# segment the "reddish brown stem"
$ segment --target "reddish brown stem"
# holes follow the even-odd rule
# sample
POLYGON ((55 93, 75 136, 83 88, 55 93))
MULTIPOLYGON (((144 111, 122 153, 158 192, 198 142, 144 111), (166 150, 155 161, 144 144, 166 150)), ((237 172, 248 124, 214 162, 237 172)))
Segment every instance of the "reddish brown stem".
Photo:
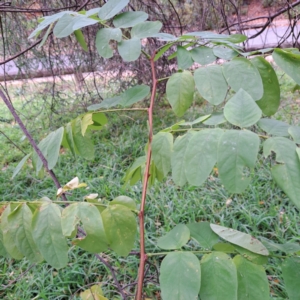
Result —
POLYGON ((146 161, 146 165, 144 173, 143 186, 142 192, 141 205, 139 215, 140 239, 140 262, 138 276, 138 282, 136 296, 136 300, 142 300, 143 285, 144 279, 145 264, 147 257, 145 251, 145 245, 144 222, 144 216, 147 190, 149 177, 149 173, 151 161, 152 148, 153 128, 153 110, 156 93, 157 84, 158 82, 156 76, 155 65, 154 58, 156 53, 154 52, 150 60, 151 65, 152 79, 153 83, 152 86, 152 90, 150 102, 150 105, 148 109, 149 135, 148 140, 148 147, 146 161))

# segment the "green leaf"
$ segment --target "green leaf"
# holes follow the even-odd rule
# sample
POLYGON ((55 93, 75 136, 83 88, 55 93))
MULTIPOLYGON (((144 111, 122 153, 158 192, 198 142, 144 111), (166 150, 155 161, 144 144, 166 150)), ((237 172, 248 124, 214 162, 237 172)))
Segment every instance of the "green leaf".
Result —
POLYGON ((211 249, 219 240, 219 236, 214 233, 210 227, 210 226, 209 222, 201 222, 197 223, 193 223, 187 224, 188 229, 189 227, 191 237, 197 241, 201 247, 207 249, 211 249))
POLYGON ((193 62, 192 57, 190 52, 183 47, 178 45, 177 48, 177 58, 178 68, 181 69, 186 69, 190 68, 193 64, 193 62))
POLYGON ((190 36, 195 36, 199 37, 203 39, 211 40, 212 41, 217 40, 221 40, 233 43, 241 43, 247 40, 247 36, 239 34, 234 34, 230 35, 220 34, 212 32, 207 31, 204 31, 200 32, 190 32, 185 34, 185 35, 190 36))
MULTIPOLYGON (((53 132, 52 132, 38 144, 38 147, 46 158, 48 164, 48 168, 51 170, 54 168, 58 160, 60 147, 62 142, 64 132, 64 128, 60 126, 60 128, 53 132)), ((43 164, 41 160, 36 153, 35 151, 33 154, 33 158, 36 163, 36 172, 38 173, 42 168, 43 164)))
POLYGON ((218 147, 218 165, 217 163, 220 178, 226 189, 231 193, 242 193, 248 185, 251 179, 249 178, 250 172, 255 166, 256 161, 259 148, 260 140, 256 134, 245 130, 231 130, 225 132, 220 139, 218 147))
POLYGON ((235 264, 237 269, 238 283, 238 300, 264 300, 269 299, 270 295, 268 280, 265 271, 263 267, 252 263, 241 256, 237 254, 233 260, 235 264))
POLYGON ((97 104, 94 104, 87 107, 87 110, 91 111, 92 110, 97 110, 102 108, 106 108, 106 109, 111 107, 119 105, 122 100, 122 97, 120 96, 114 96, 116 97, 108 98, 104 99, 101 103, 97 104))
POLYGON ((298 257, 290 257, 285 259, 282 265, 282 273, 289 300, 297 300, 299 299, 300 291, 299 279, 300 275, 300 258, 298 257))
POLYGON ((136 38, 138 39, 151 37, 159 32, 162 27, 162 23, 159 21, 145 21, 134 26, 131 30, 131 36, 132 38, 136 38))
POLYGON ((184 160, 189 143, 192 137, 195 132, 191 131, 186 134, 182 136, 177 137, 174 144, 172 153, 171 158, 172 173, 172 177, 176 185, 183 186, 187 181, 186 177, 185 162, 184 160))
POLYGON ((100 285, 93 285, 88 289, 80 293, 80 298, 83 300, 108 300, 108 298, 104 297, 103 294, 102 290, 100 285))
POLYGON ((216 60, 216 57, 213 52, 212 48, 204 46, 200 46, 200 47, 193 48, 190 52, 192 59, 196 62, 202 65, 206 65, 212 63, 216 60))
POLYGON ((107 238, 109 243, 109 247, 113 250, 119 255, 123 256, 127 256, 132 249, 134 244, 137 228, 137 223, 134 214, 128 208, 123 205, 115 204, 107 207, 102 213, 102 217, 107 238))
POLYGON ((71 28, 75 31, 84 27, 96 24, 97 22, 98 24, 98 20, 91 18, 90 18, 85 15, 78 15, 74 17, 73 24, 73 28, 71 28))
POLYGON ((298 252, 299 250, 300 252, 300 245, 297 243, 288 242, 284 244, 278 244, 271 241, 265 238, 261 237, 260 238, 261 241, 267 249, 272 252, 283 252, 287 254, 293 254, 298 252))
POLYGON ((93 114, 91 113, 87 113, 89 114, 85 114, 81 120, 81 132, 84 137, 86 131, 88 127, 94 123, 93 118, 93 114))
POLYGON ((137 38, 134 37, 134 38, 127 40, 123 40, 119 43, 118 44, 118 49, 119 53, 123 60, 127 62, 134 61, 138 59, 141 53, 141 41, 137 38))
POLYGON ((6 257, 4 258, 9 257, 9 254, 8 254, 3 242, 3 233, 1 227, 0 228, 0 256, 4 257, 6 257))
POLYGON ((20 172, 23 167, 25 163, 31 155, 33 153, 30 153, 28 154, 24 157, 22 159, 18 164, 14 170, 13 174, 11 178, 12 179, 20 172))
POLYGON ((300 65, 300 54, 296 54, 282 49, 274 49, 272 56, 276 64, 286 73, 298 84, 300 84, 300 75, 299 71, 300 65))
POLYGON ((88 129, 93 129, 94 131, 98 127, 102 128, 102 126, 104 126, 108 122, 107 118, 105 114, 101 112, 97 112, 92 114, 93 125, 89 125, 88 129))
POLYGON ((155 33, 157 34, 153 34, 151 37, 155 38, 161 41, 172 42, 174 42, 178 40, 179 39, 175 36, 171 34, 165 33, 155 33))
POLYGON ((218 235, 223 239, 235 245, 237 245, 250 251, 256 253, 260 255, 268 256, 270 254, 269 253, 265 246, 259 241, 250 235, 233 229, 213 224, 210 224, 211 229, 218 235))
POLYGON ((143 100, 149 95, 150 91, 150 87, 146 85, 137 85, 133 87, 128 89, 121 95, 122 99, 120 102, 120 105, 127 107, 132 105, 138 102, 139 101, 143 100))
POLYGON ((101 8, 102 7, 95 7, 97 8, 93 8, 87 11, 86 11, 85 15, 88 17, 93 16, 99 13, 99 12, 101 8))
POLYGON ((167 44, 160 49, 156 54, 154 58, 154 61, 156 61, 170 48, 173 44, 174 43, 171 43, 167 44))
POLYGON ((93 204, 84 202, 75 203, 68 206, 62 211, 61 222, 62 230, 64 236, 69 237, 71 236, 73 232, 77 229, 77 225, 81 222, 86 233, 86 237, 82 237, 72 240, 73 244, 78 246, 89 252, 96 253, 102 252, 106 250, 108 246, 101 215, 98 210, 93 204))
POLYGON ((221 129, 205 129, 193 135, 189 142, 189 145, 184 158, 186 178, 190 184, 196 186, 200 186, 207 178, 215 165, 217 161, 218 142, 223 132, 221 129))
POLYGON ((73 31, 73 26, 75 18, 69 14, 64 14, 58 21, 54 27, 53 32, 54 36, 58 38, 63 38, 68 36, 72 34, 74 30, 73 31))
POLYGON ((256 264, 261 265, 267 264, 268 260, 268 256, 261 255, 250 251, 246 249, 239 246, 235 245, 235 248, 238 253, 245 258, 250 261, 256 264))
POLYGON ((188 227, 186 225, 182 224, 177 224, 172 230, 162 237, 159 238, 157 242, 157 246, 162 249, 168 250, 179 249, 187 243, 190 238, 190 231, 188 227))
POLYGON ((239 58, 234 58, 229 62, 223 65, 223 70, 224 76, 231 88, 237 93, 240 89, 244 89, 254 100, 259 100, 262 98, 264 90, 262 80, 260 75, 256 67, 254 67, 252 63, 246 58, 238 57, 239 58))
POLYGON ((21 203, 8 217, 8 223, 10 227, 10 233, 15 241, 17 247, 20 252, 25 255, 26 258, 31 262, 40 262, 44 260, 36 245, 33 239, 32 234, 31 221, 32 223, 32 213, 30 209, 25 203, 21 203))
POLYGON ((277 76, 273 68, 270 63, 266 61, 263 57, 256 57, 250 61, 258 70, 262 79, 263 85, 263 90, 264 90, 262 98, 256 102, 261 109, 264 115, 270 116, 276 113, 278 109, 280 102, 280 88, 277 76))
POLYGON ((11 205, 8 205, 2 213, 1 218, 1 224, 0 222, 1 230, 3 235, 3 239, 2 241, 4 245, 6 251, 9 255, 10 256, 15 259, 20 259, 24 257, 24 255, 19 249, 17 246, 15 238, 14 230, 8 221, 8 217, 12 210, 11 209, 11 205))
POLYGON ((101 8, 98 14, 99 18, 102 20, 107 20, 114 17, 117 14, 126 7, 129 2, 129 0, 110 0, 104 4, 101 8))
POLYGON ((173 136, 171 133, 165 132, 160 132, 155 135, 154 134, 152 145, 152 159, 153 159, 156 166, 161 173, 165 176, 167 175, 171 168, 171 156, 173 144, 173 136))
POLYGON ((221 243, 218 243, 214 245, 213 244, 213 249, 220 252, 229 253, 233 253, 235 252, 235 248, 232 244, 220 242, 221 243))
POLYGON ((85 40, 84 36, 81 30, 79 29, 74 31, 74 36, 75 34, 76 39, 84 51, 88 52, 88 47, 85 40))
MULTIPOLYGON (((125 184, 131 180, 134 174, 139 170, 139 174, 142 167, 143 169, 146 163, 146 156, 142 156, 137 158, 132 165, 127 171, 124 178, 125 184)), ((132 183, 131 182, 129 183, 133 185, 137 182, 132 183)))
POLYGON ((223 45, 219 45, 214 47, 213 50, 214 55, 222 59, 226 60, 230 60, 235 57, 238 56, 239 53, 236 51, 223 45))
POLYGON ((193 75, 188 71, 184 71, 182 72, 173 74, 169 79, 167 83, 166 90, 167 99, 171 105, 173 110, 178 117, 182 116, 190 106, 192 104, 194 93, 194 84, 195 86, 193 75))
POLYGON ((119 42, 122 40, 122 31, 118 28, 102 28, 97 32, 96 37, 96 47, 99 54, 101 56, 105 58, 110 58, 114 55, 109 43, 111 39, 119 42))
POLYGON ((224 253, 220 252, 212 252, 212 253, 204 255, 201 260, 201 285, 200 294, 201 300, 237 300, 237 289, 238 289, 236 268, 232 260, 229 256, 224 253))
POLYGON ((224 110, 224 115, 227 120, 232 124, 237 126, 241 128, 249 127, 253 125, 259 121, 262 115, 262 111, 261 110, 249 94, 245 90, 241 89, 225 104, 224 110))
POLYGON ((210 117, 210 118, 203 122, 203 124, 210 126, 215 126, 226 122, 226 120, 223 113, 221 112, 215 112, 217 113, 212 113, 210 117))
POLYGON ((78 154, 86 159, 91 160, 94 158, 94 145, 88 134, 85 134, 85 136, 82 135, 81 122, 80 118, 77 118, 71 122, 72 126, 72 131, 74 144, 76 151, 78 154))
POLYGON ((163 260, 161 264, 159 282, 160 280, 161 287, 162 299, 167 300, 179 300, 196 299, 200 289, 201 275, 200 264, 198 259, 193 253, 187 252, 172 252, 167 255, 163 260))
POLYGON ((276 160, 278 164, 272 167, 271 172, 273 178, 278 185, 287 195, 294 204, 300 209, 300 184, 299 186, 300 178, 300 161, 296 149, 297 148, 294 142, 286 138, 279 137, 270 138, 264 142, 263 147, 263 152, 265 157, 271 154, 272 151, 276 153, 276 160))
POLYGON ((222 67, 218 65, 214 66, 211 66, 203 68, 200 68, 195 71, 194 76, 196 87, 203 98, 209 102, 214 105, 218 105, 224 101, 228 90, 228 86, 222 72, 222 67))
POLYGON ((288 130, 290 126, 290 125, 284 122, 272 119, 262 118, 257 124, 260 128, 268 134, 278 136, 285 137, 289 136, 289 134, 288 130))
POLYGON ((125 196, 119 196, 115 198, 110 202, 109 201, 109 205, 113 205, 118 204, 125 206, 129 209, 132 210, 136 210, 137 208, 136 203, 132 198, 125 196))
POLYGON ((300 144, 300 127, 298 126, 291 126, 288 128, 288 132, 292 137, 295 143, 300 144))
POLYGON ((38 49, 40 49, 45 43, 52 29, 53 25, 52 23, 48 28, 46 32, 43 37, 42 41, 41 42, 38 46, 38 49))
POLYGON ((61 224, 61 210, 59 206, 50 202, 42 205, 34 214, 32 222, 32 230, 33 238, 38 248, 42 255, 49 264, 53 267, 58 269, 66 266, 68 262, 68 246, 65 237, 63 236, 61 224))
POLYGON ((137 24, 143 22, 148 18, 148 14, 142 11, 132 11, 128 12, 125 12, 118 15, 114 18, 113 23, 115 27, 122 28, 127 28, 132 27, 137 24))

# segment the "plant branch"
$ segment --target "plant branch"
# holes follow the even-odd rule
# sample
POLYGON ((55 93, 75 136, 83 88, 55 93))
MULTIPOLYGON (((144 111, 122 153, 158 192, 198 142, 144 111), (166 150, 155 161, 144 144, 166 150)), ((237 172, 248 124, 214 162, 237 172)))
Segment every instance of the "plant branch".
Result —
POLYGON ((152 150, 151 145, 152 147, 153 129, 153 109, 156 95, 157 83, 158 83, 156 75, 155 63, 154 61, 156 52, 155 50, 150 60, 152 76, 152 90, 150 102, 150 105, 148 109, 148 123, 149 127, 148 148, 147 154, 145 171, 144 172, 142 193, 141 204, 139 215, 140 239, 140 262, 138 276, 138 282, 136 296, 136 300, 141 300, 142 298, 143 285, 144 279, 145 263, 147 259, 147 256, 145 252, 145 241, 144 220, 144 216, 146 200, 147 190, 149 177, 149 173, 151 161, 152 150))
MULTIPOLYGON (((53 171, 48 168, 48 163, 45 157, 39 148, 31 135, 28 131, 24 124, 17 113, 16 112, 13 105, 6 96, 3 92, 4 91, 0 90, 0 96, 12 114, 18 124, 25 135, 28 139, 33 148, 42 162, 47 172, 48 172, 56 186, 58 190, 61 186, 56 176, 53 171)), ((62 196, 64 200, 67 200, 65 195, 63 194, 62 196)))
POLYGON ((0 132, 3 136, 4 135, 5 138, 19 150, 25 155, 27 155, 21 148, 8 137, 4 132, 0 130, 0 132))

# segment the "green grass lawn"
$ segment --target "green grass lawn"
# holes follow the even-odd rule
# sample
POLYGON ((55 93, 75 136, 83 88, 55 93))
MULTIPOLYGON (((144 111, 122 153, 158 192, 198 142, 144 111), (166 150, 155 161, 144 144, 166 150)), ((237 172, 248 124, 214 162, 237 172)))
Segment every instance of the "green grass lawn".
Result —
MULTIPOLYGON (((174 185, 170 176, 162 183, 157 183, 152 186, 148 194, 145 224, 146 230, 146 248, 148 252, 160 251, 156 245, 156 240, 171 229, 177 224, 198 221, 208 221, 243 231, 257 237, 265 237, 279 243, 284 243, 288 241, 299 242, 300 223, 299 212, 272 180, 270 172, 270 159, 265 159, 261 154, 258 161, 254 178, 245 193, 241 195, 230 195, 221 184, 216 171, 201 188, 188 186, 180 188, 174 185)), ((139 203, 141 195, 141 183, 131 186, 124 186, 122 179, 127 169, 136 158, 143 154, 147 136, 146 114, 141 112, 128 114, 123 112, 109 115, 109 124, 101 131, 94 134, 94 139, 96 146, 96 156, 94 161, 86 161, 80 158, 74 159, 69 152, 62 154, 54 171, 62 185, 77 176, 88 185, 88 189, 78 189, 68 196, 69 200, 80 201, 85 194, 98 193, 101 198, 110 200, 119 195, 126 195, 133 198, 139 203)), ((94 283, 101 283, 105 296, 109 299, 121 299, 116 290, 113 279, 108 269, 94 256, 74 247, 69 251, 69 265, 64 269, 56 270, 43 263, 32 266, 29 262, 0 258, 0 299, 79 299, 79 293, 94 283)), ((1 101, 0 103, 0 197, 1 201, 22 200, 33 200, 45 196, 55 199, 56 189, 48 175, 40 178, 36 175, 30 162, 13 181, 11 178, 14 168, 24 155, 32 151, 29 144, 1 101)), ((39 140, 48 133, 49 122, 45 110, 41 109, 41 103, 35 102, 24 108, 24 102, 16 98, 14 103, 35 139, 39 140)), ((137 276, 138 257, 131 255, 126 258, 118 258, 108 252, 102 256, 116 268, 117 276, 128 295, 134 294, 133 284, 137 276)), ((279 74, 283 87, 282 108, 274 117, 298 126, 300 113, 299 92, 291 93, 293 84, 287 77, 279 74)), ((287 299, 279 268, 280 258, 272 258, 267 271, 269 281, 271 285, 271 298, 278 299, 287 299)), ((145 291, 150 299, 160 299, 156 272, 159 264, 163 257, 152 257, 146 267, 147 271, 145 291)), ((154 123, 156 132, 179 121, 168 107, 156 106, 154 123)), ((210 107, 204 103, 200 106, 196 104, 185 116, 185 120, 191 120, 210 111, 210 107)), ((74 112, 61 118, 58 114, 52 122, 52 130, 54 124, 58 127, 75 116, 74 112)), ((186 248, 194 249, 195 245, 191 242, 186 248)), ((138 249, 138 239, 134 248, 138 249)))

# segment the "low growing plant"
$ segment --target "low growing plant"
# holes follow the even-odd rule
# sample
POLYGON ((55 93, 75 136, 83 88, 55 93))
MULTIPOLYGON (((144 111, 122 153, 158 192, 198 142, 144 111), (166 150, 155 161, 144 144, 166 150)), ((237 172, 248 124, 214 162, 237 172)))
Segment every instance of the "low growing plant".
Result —
MULTIPOLYGON (((164 257, 161 263, 159 276, 162 299, 241 300, 265 300, 270 298, 270 290, 265 268, 273 257, 280 258, 285 287, 290 300, 299 299, 300 245, 296 243, 277 244, 267 239, 258 239, 246 233, 207 222, 179 224, 155 243, 163 252, 150 252, 145 247, 144 217, 147 212, 147 190, 156 180, 161 181, 171 172, 173 183, 178 186, 186 185, 201 186, 215 169, 225 188, 232 194, 243 194, 255 173, 254 169, 260 150, 265 157, 272 156, 271 171, 274 180, 299 210, 300 206, 300 128, 271 118, 280 106, 280 87, 274 68, 263 57, 264 53, 271 53, 276 64, 299 84, 300 52, 296 49, 269 49, 245 53, 240 45, 247 37, 239 34, 225 35, 209 32, 191 32, 179 37, 159 32, 163 24, 157 21, 147 21, 148 15, 141 11, 123 11, 129 0, 109 0, 104 6, 87 11, 76 12, 66 11, 43 18, 30 37, 35 37, 47 28, 42 44, 50 33, 60 39, 73 34, 84 49, 88 50, 81 28, 96 24, 101 25, 95 41, 98 54, 107 59, 113 57, 117 52, 110 46, 112 41, 125 62, 135 61, 142 55, 148 60, 152 75, 152 82, 134 86, 121 94, 89 107, 89 112, 79 116, 64 126, 51 133, 37 145, 2 91, 0 95, 10 110, 34 148, 35 153, 26 155, 17 167, 13 176, 17 175, 27 159, 31 156, 38 174, 45 168, 54 181, 58 189, 56 201, 45 198, 29 202, 13 201, 1 204, 0 255, 19 259, 24 257, 33 262, 45 261, 55 268, 62 268, 68 264, 68 252, 70 245, 75 245, 89 252, 98 254, 110 249, 120 256, 128 256, 133 248, 137 232, 139 232, 140 262, 135 299, 142 300, 145 268, 145 262, 153 257, 164 257), (129 111, 144 110, 148 113, 149 134, 144 156, 139 157, 128 170, 124 179, 126 183, 133 185, 142 179, 142 197, 138 205, 134 200, 126 196, 119 196, 111 201, 99 202, 96 194, 87 195, 83 201, 67 201, 67 191, 86 186, 76 178, 61 188, 53 171, 58 159, 61 146, 70 150, 74 156, 78 155, 92 160, 94 156, 94 146, 90 137, 93 130, 100 130, 107 122, 107 115, 116 111, 129 111), (153 113, 157 86, 166 80, 166 96, 175 114, 181 118, 192 104, 195 90, 214 107, 211 113, 188 122, 184 120, 153 134, 153 113), (168 78, 159 78, 157 65, 164 54, 177 59, 178 71, 168 78), (142 39, 160 39, 163 45, 149 54, 142 49, 142 39), (148 108, 129 108, 134 104, 145 99, 150 99, 148 108), (191 238, 197 246, 187 251, 191 238), (212 64, 221 59, 225 60, 223 64, 212 64)), ((106 299, 99 286, 95 286, 81 294, 82 299, 106 299)), ((125 300, 127 295, 118 290, 125 300)))

